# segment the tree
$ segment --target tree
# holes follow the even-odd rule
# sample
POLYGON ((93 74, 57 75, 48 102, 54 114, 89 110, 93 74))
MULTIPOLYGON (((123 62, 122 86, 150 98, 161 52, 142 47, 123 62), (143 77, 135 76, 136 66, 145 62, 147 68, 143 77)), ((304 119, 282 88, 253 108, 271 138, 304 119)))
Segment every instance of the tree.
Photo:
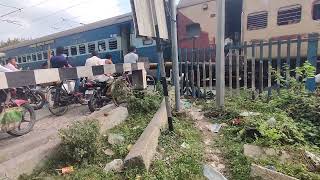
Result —
POLYGON ((0 48, 1 48, 17 44, 21 42, 27 40, 24 38, 12 38, 14 39, 8 38, 8 40, 6 41, 1 41, 0 44, 0 48))

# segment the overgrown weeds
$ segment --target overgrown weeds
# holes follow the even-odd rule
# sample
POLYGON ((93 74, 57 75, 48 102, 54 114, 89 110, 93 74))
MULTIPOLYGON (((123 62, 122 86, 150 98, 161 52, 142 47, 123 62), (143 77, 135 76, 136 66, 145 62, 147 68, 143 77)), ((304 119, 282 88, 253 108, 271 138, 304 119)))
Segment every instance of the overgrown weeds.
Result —
POLYGON ((200 103, 206 112, 206 116, 214 120, 227 125, 222 131, 223 135, 218 146, 223 149, 233 179, 249 179, 251 159, 246 158, 243 153, 243 145, 246 143, 251 143, 259 146, 270 147, 280 150, 290 150, 293 156, 302 158, 294 158, 290 159, 285 162, 280 162, 278 157, 272 157, 255 162, 262 165, 271 166, 283 173, 302 179, 320 179, 320 172, 312 172, 307 168, 308 164, 301 155, 301 151, 308 150, 316 153, 320 153, 320 98, 317 96, 308 92, 305 88, 304 82, 314 74, 314 69, 310 64, 306 64, 302 67, 296 69, 296 73, 301 81, 297 81, 295 77, 287 79, 280 76, 278 77, 284 88, 279 93, 273 92, 272 98, 268 98, 263 94, 256 99, 252 100, 251 92, 243 90, 240 96, 226 96, 226 102, 225 109, 222 110, 215 108, 214 102, 200 103), (247 112, 247 116, 239 116, 243 112, 247 112))

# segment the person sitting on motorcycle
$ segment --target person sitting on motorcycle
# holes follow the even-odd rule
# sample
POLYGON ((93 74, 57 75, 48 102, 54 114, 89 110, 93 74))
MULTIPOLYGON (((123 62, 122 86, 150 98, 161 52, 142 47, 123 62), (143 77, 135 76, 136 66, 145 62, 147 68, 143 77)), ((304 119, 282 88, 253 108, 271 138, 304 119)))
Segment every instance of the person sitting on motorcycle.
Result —
MULTIPOLYGON (((85 66, 98 66, 105 65, 107 62, 107 60, 100 59, 98 56, 98 52, 94 51, 91 54, 92 56, 86 60, 85 66)), ((103 74, 101 75, 97 75, 93 77, 88 77, 89 80, 94 80, 100 82, 110 82, 111 78, 112 80, 113 78, 112 76, 108 76, 108 75, 103 74)), ((108 61, 109 63, 111 62, 109 61, 108 61)))

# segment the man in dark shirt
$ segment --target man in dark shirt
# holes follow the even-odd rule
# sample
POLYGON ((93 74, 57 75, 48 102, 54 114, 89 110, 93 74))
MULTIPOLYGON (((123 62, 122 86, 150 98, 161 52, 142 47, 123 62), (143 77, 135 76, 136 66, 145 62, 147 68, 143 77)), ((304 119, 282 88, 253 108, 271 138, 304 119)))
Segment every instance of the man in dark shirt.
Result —
POLYGON ((56 56, 53 56, 51 59, 51 67, 54 68, 58 68, 69 67, 69 64, 66 58, 63 54, 64 48, 60 46, 61 47, 57 47, 56 52, 56 56))

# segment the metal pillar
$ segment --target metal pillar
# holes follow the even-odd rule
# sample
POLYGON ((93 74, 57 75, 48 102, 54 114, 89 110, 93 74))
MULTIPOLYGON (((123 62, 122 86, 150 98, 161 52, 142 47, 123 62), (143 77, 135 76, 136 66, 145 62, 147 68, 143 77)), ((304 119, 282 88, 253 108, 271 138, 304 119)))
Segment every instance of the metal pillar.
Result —
POLYGON ((175 0, 170 0, 171 12, 171 34, 172 52, 173 71, 174 80, 175 92, 175 106, 177 111, 179 112, 181 107, 180 106, 180 93, 179 74, 179 70, 178 55, 178 51, 177 32, 177 14, 176 9, 175 0))
POLYGON ((218 18, 217 25, 217 33, 216 40, 217 38, 216 47, 216 102, 218 107, 223 107, 224 105, 225 91, 225 63, 224 48, 225 28, 225 0, 217 0, 217 20, 218 18))

